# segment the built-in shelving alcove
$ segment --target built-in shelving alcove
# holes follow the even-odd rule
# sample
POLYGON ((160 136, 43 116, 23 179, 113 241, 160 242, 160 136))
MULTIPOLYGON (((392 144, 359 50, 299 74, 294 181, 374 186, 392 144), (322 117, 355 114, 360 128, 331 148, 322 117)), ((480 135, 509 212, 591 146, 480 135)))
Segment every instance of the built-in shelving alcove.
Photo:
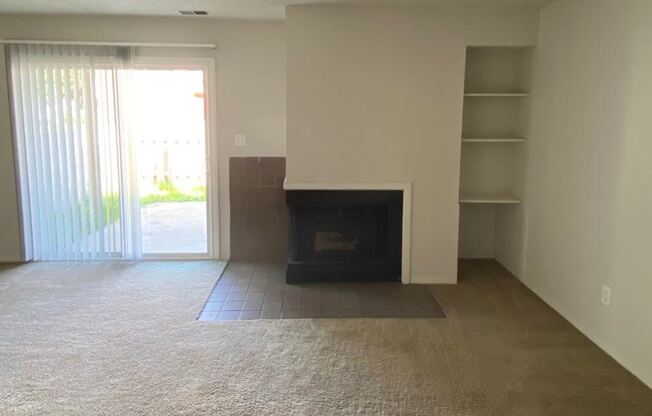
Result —
POLYGON ((519 274, 522 260, 523 222, 523 212, 525 199, 526 153, 528 130, 531 72, 531 47, 490 47, 468 46, 466 53, 466 60, 460 174, 460 211, 459 258, 495 258, 514 274, 519 274))

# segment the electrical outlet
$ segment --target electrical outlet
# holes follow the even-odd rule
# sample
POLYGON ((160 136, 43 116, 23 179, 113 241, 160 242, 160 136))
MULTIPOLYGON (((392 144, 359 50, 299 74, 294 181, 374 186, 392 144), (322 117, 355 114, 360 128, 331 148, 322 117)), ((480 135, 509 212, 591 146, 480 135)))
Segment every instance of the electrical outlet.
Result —
POLYGON ((242 134, 236 134, 234 137, 234 145, 237 146, 246 146, 246 135, 242 134))
POLYGON ((609 306, 610 306, 611 289, 607 286, 602 286, 602 290, 601 301, 604 305, 609 306))

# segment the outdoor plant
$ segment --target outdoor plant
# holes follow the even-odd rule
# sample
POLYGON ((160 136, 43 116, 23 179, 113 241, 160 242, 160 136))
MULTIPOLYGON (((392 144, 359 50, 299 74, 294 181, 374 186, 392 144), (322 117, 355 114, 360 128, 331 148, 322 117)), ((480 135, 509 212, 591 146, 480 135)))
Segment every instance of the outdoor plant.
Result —
POLYGON ((202 201, 206 200, 206 186, 197 186, 192 189, 193 193, 184 193, 178 190, 172 181, 168 179, 168 180, 162 182, 158 185, 159 193, 143 196, 140 200, 141 207, 160 202, 181 202, 202 201))

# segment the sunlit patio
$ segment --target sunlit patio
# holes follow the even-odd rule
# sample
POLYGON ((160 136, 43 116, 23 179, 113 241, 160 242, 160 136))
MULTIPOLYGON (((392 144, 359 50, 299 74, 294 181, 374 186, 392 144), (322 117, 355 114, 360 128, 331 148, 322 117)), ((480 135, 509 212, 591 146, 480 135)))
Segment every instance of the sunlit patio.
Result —
POLYGON ((207 253, 207 224, 206 201, 190 201, 188 202, 159 202, 148 205, 141 209, 142 217, 142 248, 144 254, 207 253))

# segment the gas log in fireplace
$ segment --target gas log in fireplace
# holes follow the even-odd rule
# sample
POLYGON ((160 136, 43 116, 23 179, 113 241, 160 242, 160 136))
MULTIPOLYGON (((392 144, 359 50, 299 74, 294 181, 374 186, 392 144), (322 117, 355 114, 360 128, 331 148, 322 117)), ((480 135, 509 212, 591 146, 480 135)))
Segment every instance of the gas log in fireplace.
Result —
POLYGON ((297 190, 287 192, 287 200, 290 210, 290 238, 287 277, 287 283, 312 282, 373 281, 401 281, 402 219, 402 191, 319 191, 297 190))

